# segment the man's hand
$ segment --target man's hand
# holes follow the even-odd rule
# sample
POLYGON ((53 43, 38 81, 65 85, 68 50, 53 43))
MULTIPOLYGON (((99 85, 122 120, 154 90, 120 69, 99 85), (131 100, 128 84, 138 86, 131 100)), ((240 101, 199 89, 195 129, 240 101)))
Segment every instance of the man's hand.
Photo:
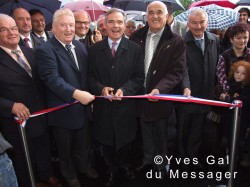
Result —
MULTIPOLYGON (((111 97, 112 96, 113 98, 114 94, 113 95, 114 88, 110 87, 104 87, 102 90, 102 96, 106 96, 111 97)), ((109 99, 111 102, 112 100, 112 98, 106 98, 109 99)))
POLYGON ((123 99, 121 98, 117 98, 119 97, 123 97, 123 91, 120 89, 118 89, 114 96, 113 100, 117 100, 121 101, 123 99))
POLYGON ((95 97, 91 94, 88 92, 79 90, 75 90, 73 94, 73 98, 75 99, 84 105, 87 105, 95 99, 95 97))
MULTIPOLYGON (((158 89, 154 89, 147 95, 152 95, 152 96, 156 94, 160 94, 159 90, 158 89)), ((154 99, 147 99, 150 101, 155 102, 159 101, 160 100, 154 99)))
POLYGON ((13 107, 12 108, 12 113, 16 115, 19 119, 20 120, 27 120, 29 118, 30 114, 29 110, 24 104, 20 103, 14 103, 13 107))
POLYGON ((95 32, 94 39, 95 42, 98 42, 102 40, 102 36, 99 30, 96 29, 94 32, 95 32))
POLYGON ((183 91, 183 95, 189 98, 191 97, 191 90, 189 88, 185 88, 183 91))

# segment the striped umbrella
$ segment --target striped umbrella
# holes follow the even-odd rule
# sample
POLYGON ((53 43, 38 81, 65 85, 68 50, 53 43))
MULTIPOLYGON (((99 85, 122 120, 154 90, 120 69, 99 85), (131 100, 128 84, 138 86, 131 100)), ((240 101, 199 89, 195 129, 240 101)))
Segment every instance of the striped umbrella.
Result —
MULTIPOLYGON (((221 7, 217 5, 213 4, 207 6, 203 6, 199 7, 203 9, 207 12, 208 16, 208 25, 207 30, 214 29, 224 30, 233 25, 237 23, 239 19, 239 13, 233 9, 221 7)), ((190 9, 175 17, 178 20, 183 21, 187 21, 188 17, 188 16, 192 10, 196 9, 198 7, 194 7, 190 9)))

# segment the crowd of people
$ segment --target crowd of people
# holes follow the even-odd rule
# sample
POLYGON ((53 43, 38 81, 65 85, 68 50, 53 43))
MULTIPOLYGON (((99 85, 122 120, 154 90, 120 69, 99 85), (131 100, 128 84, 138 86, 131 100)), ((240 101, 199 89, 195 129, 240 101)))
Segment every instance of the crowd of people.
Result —
MULTIPOLYGON (((249 121, 250 95, 250 26, 248 22, 250 11, 246 8, 240 9, 240 20, 225 32, 208 31, 208 15, 202 8, 196 8, 189 14, 187 24, 174 19, 171 3, 165 4, 159 1, 153 1, 147 7, 147 25, 136 25, 135 21, 126 19, 126 13, 122 10, 113 7, 104 15, 100 16, 97 21, 97 28, 90 29, 91 18, 86 11, 73 12, 69 9, 59 9, 54 13, 51 31, 45 30, 45 18, 43 12, 37 9, 16 8, 11 15, 0 14, 0 161, 0 186, 11 187, 27 187, 31 186, 27 164, 18 125, 14 118, 16 116, 20 120, 27 120, 25 128, 30 157, 37 187, 60 187, 64 185, 53 172, 51 160, 52 156, 58 158, 60 167, 60 174, 69 187, 82 187, 78 173, 84 174, 93 179, 100 177, 95 164, 95 149, 99 149, 107 169, 106 180, 104 186, 114 186, 118 173, 123 173, 128 180, 134 179, 137 173, 150 168, 160 173, 163 180, 172 166, 164 160, 161 164, 154 164, 154 157, 159 155, 163 157, 174 154, 178 157, 191 159, 198 158, 204 142, 204 125, 209 121, 208 114, 215 109, 207 105, 183 103, 153 99, 129 99, 122 96, 169 94, 177 94, 192 97, 230 102, 234 100, 243 100, 240 123, 241 131, 239 138, 242 146, 238 154, 244 166, 250 166, 250 145, 246 138, 246 133, 250 131, 249 121), (140 137, 142 157, 139 165, 131 165, 131 144, 140 137), (32 113, 45 109, 60 106, 66 103, 71 105, 45 115, 29 118, 32 113), (247 157, 241 158, 241 151, 249 151, 247 157)), ((224 150, 230 150, 232 123, 232 111, 227 109, 217 111, 221 117, 220 142, 226 141, 224 150)), ((195 167, 203 168, 202 162, 195 167)), ((181 165, 186 169, 190 165, 181 165)))

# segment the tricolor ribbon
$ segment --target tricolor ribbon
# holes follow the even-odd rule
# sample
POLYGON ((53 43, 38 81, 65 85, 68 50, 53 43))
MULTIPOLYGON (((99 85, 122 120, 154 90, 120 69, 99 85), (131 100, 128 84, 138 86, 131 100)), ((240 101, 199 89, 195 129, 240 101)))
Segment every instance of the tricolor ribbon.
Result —
MULTIPOLYGON (((227 107, 231 109, 235 107, 237 107, 241 108, 242 106, 242 102, 238 102, 228 103, 220 101, 211 100, 198 98, 196 97, 188 97, 181 95, 160 94, 159 94, 155 95, 145 95, 127 96, 117 97, 115 98, 134 99, 151 99, 160 100, 173 101, 189 103, 193 103, 207 105, 223 107, 227 107)), ((59 106, 43 110, 33 113, 30 116, 30 118, 42 115, 73 105, 79 102, 77 101, 76 101, 72 103, 67 103, 59 106)), ((24 127, 26 123, 27 120, 19 120, 18 117, 15 117, 16 122, 17 122, 24 127)), ((114 98, 116 96, 95 96, 95 98, 99 98, 110 99, 114 98)))
MULTIPOLYGON (((32 118, 38 116, 43 115, 47 113, 48 113, 64 108, 75 104, 79 102, 77 101, 70 103, 66 103, 62 105, 60 105, 56 107, 46 109, 35 112, 31 114, 29 118, 32 118)), ((19 120, 19 118, 17 117, 15 117, 16 122, 20 124, 21 126, 25 127, 27 120, 19 120)))

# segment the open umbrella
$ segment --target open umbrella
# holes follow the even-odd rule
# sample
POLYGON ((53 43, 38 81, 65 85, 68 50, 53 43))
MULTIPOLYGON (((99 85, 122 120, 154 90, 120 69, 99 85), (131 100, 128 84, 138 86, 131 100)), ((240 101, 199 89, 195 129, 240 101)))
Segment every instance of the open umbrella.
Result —
POLYGON ((45 19, 47 24, 52 22, 52 18, 55 11, 60 8, 61 2, 57 0, 16 0, 1 0, 0 3, 0 13, 11 15, 14 9, 18 7, 20 7, 24 8, 29 11, 31 9, 40 9, 43 13, 45 15, 45 19))
POLYGON ((250 0, 241 0, 237 2, 236 5, 250 5, 250 0))
MULTIPOLYGON (((213 29, 215 29, 224 30, 238 22, 239 17, 239 13, 233 9, 221 7, 214 4, 210 4, 212 5, 204 6, 199 7, 203 9, 207 12, 208 16, 208 30, 213 29)), ((193 9, 197 8, 198 7, 194 7, 182 13, 175 17, 175 19, 182 21, 187 21, 188 17, 188 16, 193 9)))
POLYGON ((94 1, 88 0, 82 0, 80 1, 70 2, 65 4, 62 8, 68 8, 72 10, 72 11, 83 10, 87 11, 90 16, 92 21, 94 21, 101 15, 105 13, 109 10, 107 7, 100 3, 94 1))
POLYGON ((207 6, 205 5, 215 4, 221 6, 221 7, 225 7, 232 8, 232 9, 236 7, 236 5, 228 0, 201 0, 196 2, 195 2, 190 5, 188 9, 192 8, 192 7, 207 6))
MULTIPOLYGON (((119 8, 125 11, 132 10, 140 11, 144 11, 145 13, 148 4, 152 2, 154 0, 116 0, 113 5, 113 7, 119 8)), ((180 10, 185 10, 183 6, 179 1, 180 0, 160 0, 164 3, 168 3, 172 4, 173 10, 173 11, 180 10)))

